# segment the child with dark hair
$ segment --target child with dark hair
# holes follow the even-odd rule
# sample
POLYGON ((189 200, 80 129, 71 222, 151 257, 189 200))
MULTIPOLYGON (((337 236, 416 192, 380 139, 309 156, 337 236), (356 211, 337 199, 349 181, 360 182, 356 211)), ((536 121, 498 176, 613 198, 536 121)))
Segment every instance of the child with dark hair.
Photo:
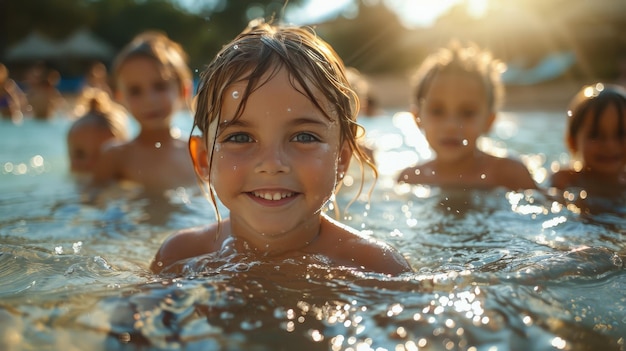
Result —
POLYGON ((626 89, 618 85, 597 83, 582 88, 573 98, 568 109, 567 118, 566 144, 573 159, 571 168, 560 170, 553 174, 550 180, 550 186, 563 190, 574 187, 581 188, 591 193, 607 195, 614 195, 626 189, 626 89))

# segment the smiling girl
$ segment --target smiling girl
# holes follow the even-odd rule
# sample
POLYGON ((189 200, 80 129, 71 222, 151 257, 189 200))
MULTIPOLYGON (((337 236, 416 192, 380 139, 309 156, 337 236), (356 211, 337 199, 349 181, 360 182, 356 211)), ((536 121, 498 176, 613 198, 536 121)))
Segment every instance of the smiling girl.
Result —
POLYGON ((203 135, 190 138, 190 149, 196 172, 207 187, 214 204, 219 199, 229 211, 229 216, 206 227, 183 230, 168 238, 157 253, 151 267, 154 272, 160 272, 177 262, 197 256, 211 254, 223 257, 244 257, 262 260, 294 258, 356 270, 394 274, 411 271, 409 264, 396 250, 332 219, 324 213, 324 206, 333 196, 353 157, 373 167, 356 143, 358 101, 346 78, 343 63, 330 46, 308 29, 297 27, 279 26, 253 21, 249 27, 221 50, 203 73, 194 125, 203 135))

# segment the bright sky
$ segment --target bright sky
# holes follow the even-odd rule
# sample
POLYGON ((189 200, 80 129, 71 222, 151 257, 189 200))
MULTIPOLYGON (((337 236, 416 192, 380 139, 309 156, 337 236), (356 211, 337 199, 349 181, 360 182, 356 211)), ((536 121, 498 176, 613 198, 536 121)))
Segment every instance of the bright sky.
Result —
MULTIPOLYGON (((436 21, 437 17, 444 13, 452 6, 459 3, 467 2, 470 13, 479 16, 485 12, 489 0, 368 0, 373 2, 382 1, 397 13, 403 24, 410 28, 415 27, 426 27, 431 25, 436 21)), ((332 18, 342 11, 344 15, 355 14, 356 5, 355 4, 358 0, 307 0, 301 9, 291 13, 286 17, 287 21, 297 24, 308 24, 332 18)), ((176 0, 186 7, 193 8, 198 2, 198 0, 176 0)))
MULTIPOLYGON (((484 14, 488 4, 488 0, 377 0, 384 2, 391 9, 397 13, 402 23, 409 27, 426 27, 432 25, 440 15, 444 13, 452 6, 459 3, 467 3, 470 14, 477 16, 484 14)), ((306 24, 327 18, 332 18, 337 12, 344 11, 349 13, 354 10, 355 0, 338 0, 331 2, 327 0, 308 0, 306 4, 300 11, 290 14, 287 19, 292 22, 299 24, 306 24)))

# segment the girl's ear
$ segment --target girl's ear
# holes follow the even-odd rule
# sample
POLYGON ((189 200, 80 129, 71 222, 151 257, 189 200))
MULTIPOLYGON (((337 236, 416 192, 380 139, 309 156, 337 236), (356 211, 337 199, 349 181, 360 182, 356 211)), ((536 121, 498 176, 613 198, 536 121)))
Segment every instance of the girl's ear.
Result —
POLYGON ((345 174, 348 170, 351 159, 353 153, 348 142, 343 142, 339 155, 337 169, 337 174, 340 180, 345 174))
POLYGON ((199 177, 205 180, 209 178, 210 171, 209 162, 209 155, 205 144, 202 137, 198 136, 191 136, 189 140, 189 148, 191 157, 193 162, 194 168, 199 177))
POLYGON ((116 102, 121 105, 125 107, 126 107, 125 103, 124 102, 122 94, 119 89, 116 89, 114 92, 114 98, 115 102, 116 102))
POLYGON ((576 138, 570 135, 568 135, 566 139, 566 144, 569 149, 571 154, 575 154, 579 151, 577 149, 576 138))
POLYGON ((496 118, 496 112, 491 112, 487 118, 484 131, 486 133, 490 130, 496 118))
POLYGON ((192 81, 188 81, 184 83, 183 84, 182 89, 182 93, 183 97, 185 100, 190 99, 192 98, 193 88, 193 83, 192 81))
POLYGON ((422 126, 420 125, 421 121, 419 117, 419 109, 417 105, 418 104, 411 104, 410 107, 410 113, 412 114, 415 121, 419 129, 422 126))

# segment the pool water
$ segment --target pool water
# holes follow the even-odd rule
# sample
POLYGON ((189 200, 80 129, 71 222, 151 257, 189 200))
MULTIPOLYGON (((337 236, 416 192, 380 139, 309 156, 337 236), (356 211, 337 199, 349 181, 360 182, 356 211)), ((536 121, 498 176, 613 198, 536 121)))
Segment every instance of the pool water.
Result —
MULTIPOLYGON (((0 350, 504 350, 626 350, 626 274, 624 270, 626 223, 624 202, 613 198, 603 211, 580 211, 560 204, 537 192, 477 191, 452 191, 420 186, 395 186, 395 174, 402 168, 432 155, 407 115, 401 113, 361 121, 368 131, 367 143, 374 148, 380 175, 369 202, 362 196, 348 208, 342 221, 400 249, 416 271, 396 278, 294 260, 260 262, 241 259, 235 264, 223 258, 201 257, 189 261, 182 276, 152 275, 147 266, 164 238, 176 229, 206 224, 216 219, 210 206, 197 189, 178 189, 161 198, 145 198, 124 187, 105 201, 88 203, 79 184, 67 173, 65 135, 70 123, 61 117, 48 122, 25 120, 21 125, 0 122, 0 350)), ((521 158, 526 164, 541 185, 555 166, 569 161, 563 144, 564 119, 560 113, 544 112, 504 112, 481 146, 489 152, 521 158)), ((356 171, 346 179, 337 200, 343 210, 354 194, 360 177, 356 171)), ((182 112, 175 121, 182 133, 188 133, 192 117, 182 112)))

